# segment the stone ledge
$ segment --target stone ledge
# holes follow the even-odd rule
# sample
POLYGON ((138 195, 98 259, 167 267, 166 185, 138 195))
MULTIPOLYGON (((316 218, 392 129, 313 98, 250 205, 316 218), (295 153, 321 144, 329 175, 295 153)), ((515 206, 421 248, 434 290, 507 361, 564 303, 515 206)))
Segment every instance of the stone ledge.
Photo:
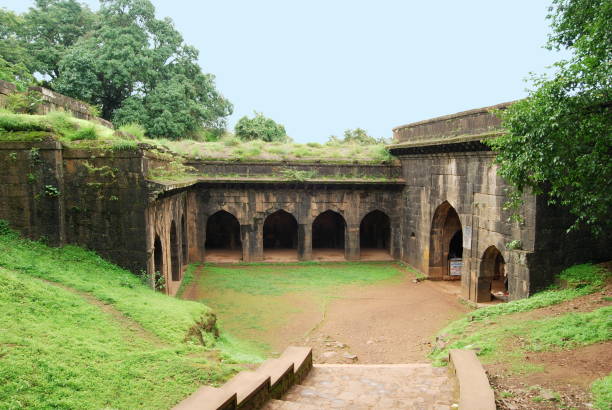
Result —
POLYGON ((219 388, 204 386, 173 408, 176 410, 219 410, 242 409, 257 409, 270 399, 278 398, 288 390, 292 385, 301 381, 312 367, 312 349, 307 347, 301 347, 289 346, 278 359, 272 359, 265 362, 255 371, 242 371, 219 388))
POLYGON ((473 350, 466 350, 454 349, 450 351, 450 369, 456 376, 458 381, 460 398, 459 409, 480 410, 496 410, 494 394, 485 371, 473 350))

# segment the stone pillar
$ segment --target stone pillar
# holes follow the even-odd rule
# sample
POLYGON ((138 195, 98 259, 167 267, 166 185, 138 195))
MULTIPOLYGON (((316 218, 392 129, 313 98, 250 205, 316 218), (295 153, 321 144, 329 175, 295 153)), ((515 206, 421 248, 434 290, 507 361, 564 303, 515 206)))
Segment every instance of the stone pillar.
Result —
POLYGON ((187 214, 188 243, 189 247, 188 251, 189 255, 189 260, 194 261, 204 261, 205 259, 206 223, 208 217, 199 210, 199 206, 190 204, 188 199, 187 214))
POLYGON ((345 258, 350 261, 360 260, 360 242, 359 231, 360 225, 347 225, 345 245, 345 258))
POLYGON ((312 224, 300 224, 298 227, 298 250, 298 260, 305 261, 312 260, 312 224))
POLYGON ((264 256, 263 251, 263 223, 265 222, 260 219, 256 218, 251 226, 250 237, 250 244, 249 248, 250 256, 250 261, 263 261, 264 256))
POLYGON ((253 244, 255 240, 256 232, 252 225, 240 225, 240 235, 242 246, 242 262, 251 262, 257 260, 254 252, 254 248, 253 244))

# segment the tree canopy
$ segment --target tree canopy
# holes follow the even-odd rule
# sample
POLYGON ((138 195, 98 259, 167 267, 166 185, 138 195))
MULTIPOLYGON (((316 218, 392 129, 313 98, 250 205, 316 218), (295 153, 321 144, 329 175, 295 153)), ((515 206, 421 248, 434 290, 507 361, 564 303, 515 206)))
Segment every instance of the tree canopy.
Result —
POLYGON ((139 123, 145 127, 149 136, 175 138, 189 137, 204 129, 221 129, 225 127, 225 118, 231 114, 233 107, 216 89, 213 75, 203 73, 198 63, 198 51, 185 43, 170 19, 156 19, 154 5, 148 0, 100 0, 100 10, 95 13, 76 0, 36 0, 35 6, 21 16, 2 10, 0 22, 8 22, 0 31, 0 50, 8 49, 13 50, 8 64, 27 68, 33 73, 45 78, 49 87, 64 94, 101 107, 102 117, 118 124, 139 123))
POLYGON ((552 32, 547 45, 548 49, 567 49, 573 53, 570 58, 556 63, 554 75, 533 76, 531 80, 533 87, 527 98, 512 105, 501 115, 507 134, 488 142, 498 153, 496 161, 499 165, 499 174, 515 188, 509 204, 518 207, 522 193, 528 188, 537 194, 545 194, 550 204, 567 207, 575 218, 570 230, 588 226, 595 234, 611 227, 610 213, 612 202, 612 29, 612 2, 605 0, 554 0, 548 17, 551 21, 552 32))
POLYGON ((264 116, 262 113, 256 112, 255 111, 253 119, 244 115, 235 125, 235 135, 240 139, 246 141, 258 139, 268 142, 283 142, 289 139, 283 125, 277 123, 273 120, 264 116))

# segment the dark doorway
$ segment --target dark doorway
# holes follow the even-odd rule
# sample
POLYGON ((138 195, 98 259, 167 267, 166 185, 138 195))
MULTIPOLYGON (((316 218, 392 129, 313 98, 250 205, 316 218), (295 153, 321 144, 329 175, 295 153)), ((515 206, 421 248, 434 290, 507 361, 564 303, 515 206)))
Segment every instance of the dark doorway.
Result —
POLYGON ((181 241, 182 251, 183 263, 186 264, 188 263, 188 253, 187 230, 187 226, 185 221, 185 217, 184 214, 181 218, 181 241))
POLYGON ((320 260, 329 260, 344 259, 345 237, 346 224, 344 219, 339 213, 329 210, 318 215, 312 225, 312 237, 313 259, 320 260))
POLYGON ((179 244, 176 229, 176 225, 174 221, 172 221, 170 233, 171 260, 172 281, 176 281, 180 280, 180 269, 181 271, 180 261, 179 244))
POLYGON ((506 300, 508 291, 507 284, 507 276, 505 270, 505 261, 500 251, 495 246, 491 246, 484 252, 481 264, 480 271, 478 277, 476 302, 486 302, 491 301, 494 296, 501 300, 506 300))
POLYGON ((263 231, 263 238, 264 258, 271 260, 297 259, 298 224, 295 218, 290 214, 283 210, 278 210, 267 217, 264 222, 263 231))
POLYGON ((389 259, 390 245, 390 219, 385 213, 379 210, 374 210, 366 215, 362 220, 360 226, 360 249, 361 259, 379 259, 377 258, 389 259))
POLYGON ((216 262, 226 262, 239 261, 242 256, 242 245, 240 233, 240 224, 236 217, 227 211, 221 210, 210 216, 207 221, 205 246, 206 252, 206 260, 216 262))
POLYGON ((462 257, 463 253, 463 235, 461 223, 458 215, 456 211, 446 200, 436 210, 433 217, 430 235, 429 266, 429 276, 432 278, 450 277, 460 279, 463 263, 462 257))
POLYGON ((158 235, 155 235, 154 246, 154 286, 156 290, 164 291, 165 287, 164 284, 163 250, 161 241, 158 235))

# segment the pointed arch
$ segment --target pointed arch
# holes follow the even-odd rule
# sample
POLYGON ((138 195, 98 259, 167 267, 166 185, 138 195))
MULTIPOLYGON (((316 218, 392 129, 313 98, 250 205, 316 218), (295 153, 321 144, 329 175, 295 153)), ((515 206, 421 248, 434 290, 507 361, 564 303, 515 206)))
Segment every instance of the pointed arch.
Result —
POLYGON ((429 262, 429 276, 432 278, 439 278, 450 277, 452 273, 460 272, 463 261, 463 236, 462 225, 458 214, 455 209, 448 201, 445 201, 436 208, 432 221, 430 233, 429 262), (451 263, 453 267, 451 270, 451 263))
POLYGON ((314 220, 312 224, 312 250, 314 259, 322 260, 345 259, 345 244, 346 230, 347 226, 344 217, 338 212, 331 210, 326 210, 318 215, 314 220))
POLYGON ((171 281, 179 281, 181 268, 180 263, 180 256, 179 243, 178 241, 176 224, 173 220, 171 224, 170 234, 171 266, 171 281))
POLYGON ((183 263, 186 264, 188 263, 188 241, 187 228, 186 221, 184 213, 181 217, 181 239, 182 255, 183 263))
POLYGON ((263 225, 263 239, 264 259, 271 257, 273 252, 277 256, 283 259, 297 259, 298 235, 298 225, 297 221, 293 215, 281 209, 269 214, 266 218, 263 225), (268 255, 265 254, 268 250, 268 255))
POLYGON ((487 248, 483 254, 480 265, 477 281, 477 287, 476 302, 487 302, 492 300, 492 291, 496 291, 507 292, 507 285, 505 267, 505 260, 502 254, 496 246, 492 245, 487 248))
POLYGON ((364 252, 375 253, 379 253, 383 250, 384 256, 390 256, 391 232, 390 219, 388 215, 377 209, 370 212, 363 217, 360 224, 359 237, 361 254, 363 259, 364 252))
POLYGON ((242 245, 239 220, 232 214, 224 210, 219 210, 207 218, 206 227, 205 247, 206 253, 206 260, 211 261, 221 261, 225 262, 232 261, 239 261, 242 256, 242 245))
POLYGON ((154 241, 154 268, 153 270, 154 274, 153 278, 154 282, 154 286, 156 290, 164 291, 165 287, 162 286, 163 282, 164 272, 164 262, 163 249, 161 241, 159 235, 156 234, 154 241))
POLYGON ((314 220, 312 224, 312 245, 313 249, 317 248, 338 249, 344 249, 346 224, 344 217, 340 214, 330 209, 319 214, 314 220))

